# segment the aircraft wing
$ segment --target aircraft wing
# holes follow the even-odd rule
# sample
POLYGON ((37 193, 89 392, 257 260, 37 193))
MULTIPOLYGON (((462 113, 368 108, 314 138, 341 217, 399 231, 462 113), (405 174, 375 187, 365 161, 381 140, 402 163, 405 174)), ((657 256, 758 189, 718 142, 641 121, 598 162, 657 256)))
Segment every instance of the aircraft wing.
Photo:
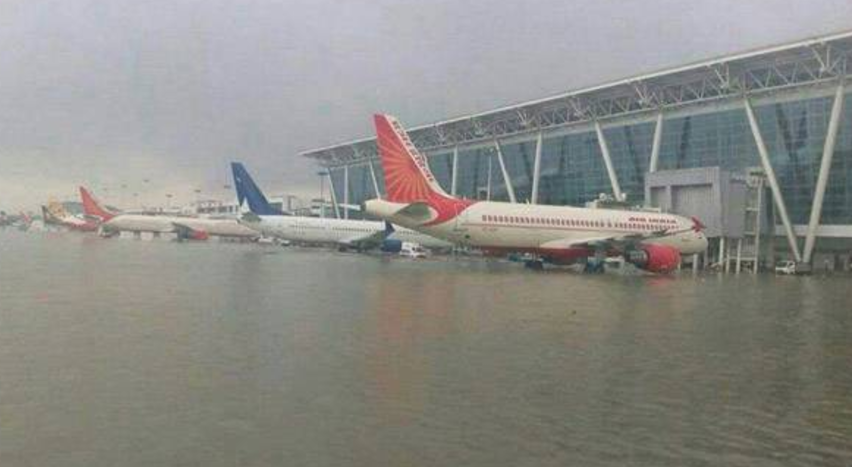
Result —
POLYGON ((362 249, 372 249, 380 246, 385 239, 395 231, 390 223, 386 222, 385 224, 386 228, 382 231, 378 231, 368 234, 363 234, 341 239, 340 243, 346 246, 362 249))
POLYGON ((427 203, 423 202, 414 202, 408 204, 394 214, 394 216, 405 217, 413 221, 426 222, 430 221, 434 215, 433 212, 427 203))
POLYGON ((186 224, 178 222, 172 222, 172 225, 176 234, 177 234, 179 238, 190 239, 202 239, 207 237, 207 232, 192 227, 186 224))
POLYGON ((569 240, 565 239, 552 241, 541 244, 540 247, 546 249, 559 249, 584 248, 592 250, 623 251, 643 241, 678 234, 693 228, 672 230, 665 229, 644 233, 638 233, 620 234, 596 237, 579 240, 569 240))

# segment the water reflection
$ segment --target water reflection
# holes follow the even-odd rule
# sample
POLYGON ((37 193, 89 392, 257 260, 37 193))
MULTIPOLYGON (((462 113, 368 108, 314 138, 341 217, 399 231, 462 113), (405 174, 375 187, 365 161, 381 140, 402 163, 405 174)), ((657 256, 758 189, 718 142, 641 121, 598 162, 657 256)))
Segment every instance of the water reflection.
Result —
POLYGON ((767 276, 646 278, 613 275, 587 276, 562 272, 531 273, 513 265, 465 260, 402 261, 310 250, 265 248, 254 245, 185 244, 93 239, 77 235, 0 234, 0 465, 223 465, 841 465, 852 456, 852 374, 852 317, 848 311, 848 278, 779 278, 767 276))

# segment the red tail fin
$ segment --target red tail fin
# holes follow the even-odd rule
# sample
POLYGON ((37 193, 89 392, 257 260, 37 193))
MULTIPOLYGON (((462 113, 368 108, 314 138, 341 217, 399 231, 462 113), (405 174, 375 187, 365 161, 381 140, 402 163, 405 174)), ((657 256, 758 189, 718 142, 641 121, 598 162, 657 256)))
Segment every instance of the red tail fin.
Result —
POLYGON ((430 200, 436 194, 446 198, 451 198, 440 186, 428 166, 427 160, 416 148, 401 125, 393 116, 378 114, 373 117, 377 135, 377 144, 384 172, 387 197, 390 202, 407 203, 430 200))
POLYGON ((93 196, 89 193, 87 189, 81 186, 79 189, 85 215, 101 218, 104 222, 113 218, 116 214, 102 207, 93 196))

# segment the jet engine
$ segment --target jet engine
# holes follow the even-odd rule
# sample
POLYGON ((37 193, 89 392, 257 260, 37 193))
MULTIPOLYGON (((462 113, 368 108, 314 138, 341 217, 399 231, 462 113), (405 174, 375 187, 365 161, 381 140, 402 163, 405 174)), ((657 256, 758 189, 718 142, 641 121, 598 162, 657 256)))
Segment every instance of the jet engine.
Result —
POLYGON ((386 239, 382 241, 380 247, 380 251, 387 253, 399 253, 402 248, 402 241, 397 239, 386 239))
POLYGON ((668 273, 676 269, 681 261, 681 256, 680 251, 676 248, 665 245, 647 244, 628 252, 626 260, 638 268, 655 273, 668 273))
POLYGON ((203 241, 209 239, 209 235, 206 231, 196 230, 198 231, 193 231, 190 235, 190 239, 203 241))

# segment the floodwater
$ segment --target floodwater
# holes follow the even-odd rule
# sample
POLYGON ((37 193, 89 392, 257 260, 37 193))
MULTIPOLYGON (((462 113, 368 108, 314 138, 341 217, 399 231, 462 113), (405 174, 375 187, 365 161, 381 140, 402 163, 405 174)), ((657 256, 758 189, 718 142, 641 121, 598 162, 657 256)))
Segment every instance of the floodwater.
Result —
POLYGON ((852 277, 709 276, 664 278, 615 275, 587 276, 564 271, 532 272, 513 264, 464 259, 404 260, 258 245, 100 239, 88 234, 0 232, 0 467, 184 466, 683 466, 852 466, 852 277))

